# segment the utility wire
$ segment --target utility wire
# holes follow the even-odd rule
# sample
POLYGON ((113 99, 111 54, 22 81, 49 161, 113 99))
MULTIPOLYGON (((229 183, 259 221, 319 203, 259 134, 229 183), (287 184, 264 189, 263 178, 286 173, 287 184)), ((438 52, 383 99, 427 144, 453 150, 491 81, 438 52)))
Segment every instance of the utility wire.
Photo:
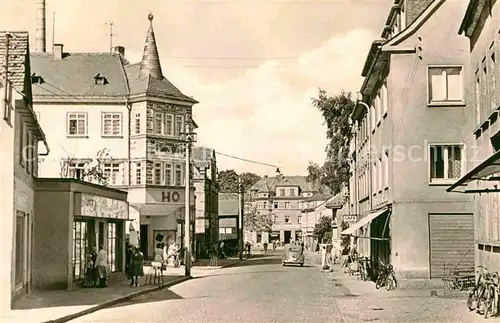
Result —
POLYGON ((272 57, 273 56, 265 57, 218 57, 188 56, 187 56, 165 55, 165 57, 177 59, 190 59, 211 60, 290 60, 297 59, 297 56, 279 57, 280 56, 272 57))
MULTIPOLYGON (((277 166, 272 164, 260 162, 244 158, 239 157, 232 155, 219 152, 218 151, 214 149, 216 154, 230 158, 239 160, 251 163, 267 166, 274 167, 279 167, 277 166)), ((200 148, 208 148, 206 147, 194 145, 195 147, 200 148)))

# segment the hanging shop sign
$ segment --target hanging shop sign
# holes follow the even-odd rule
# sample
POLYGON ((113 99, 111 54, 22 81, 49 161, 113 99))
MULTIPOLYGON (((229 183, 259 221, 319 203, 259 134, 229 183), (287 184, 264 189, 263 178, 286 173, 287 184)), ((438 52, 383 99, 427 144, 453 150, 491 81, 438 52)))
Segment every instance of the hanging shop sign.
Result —
POLYGON ((180 201, 180 193, 176 191, 162 191, 162 202, 166 202, 167 203, 172 202, 176 203, 180 201))
POLYGON ((356 215, 344 215, 343 217, 343 221, 352 223, 353 222, 357 222, 358 220, 358 216, 356 215))
POLYGON ((129 220, 128 209, 128 204, 127 202, 95 195, 81 193, 81 206, 79 215, 83 216, 103 218, 116 219, 129 220))

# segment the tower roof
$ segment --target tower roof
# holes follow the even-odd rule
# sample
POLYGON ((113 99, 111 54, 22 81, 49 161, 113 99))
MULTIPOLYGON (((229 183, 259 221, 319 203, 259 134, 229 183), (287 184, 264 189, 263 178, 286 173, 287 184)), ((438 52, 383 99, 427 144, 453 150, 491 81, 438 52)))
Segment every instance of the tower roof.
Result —
POLYGON ((161 80, 163 78, 160 61, 155 38, 152 22, 154 17, 151 13, 148 15, 148 19, 150 22, 150 24, 146 39, 142 60, 140 66, 139 77, 141 78, 146 77, 150 75, 154 78, 161 80))

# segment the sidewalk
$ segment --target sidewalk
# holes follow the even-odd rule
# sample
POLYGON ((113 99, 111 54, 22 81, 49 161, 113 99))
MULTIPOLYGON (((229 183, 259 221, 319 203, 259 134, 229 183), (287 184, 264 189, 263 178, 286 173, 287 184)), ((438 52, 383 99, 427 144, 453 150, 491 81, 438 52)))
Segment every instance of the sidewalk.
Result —
MULTIPOLYGON (((235 265, 241 261, 237 259, 225 259, 220 260, 217 267, 210 267, 203 261, 196 262, 192 268, 190 277, 184 277, 185 270, 183 266, 176 268, 168 267, 164 275, 164 282, 163 286, 153 285, 145 285, 146 276, 140 278, 139 287, 129 287, 130 281, 121 273, 113 274, 109 280, 107 288, 87 288, 77 287, 71 291, 63 290, 33 291, 31 296, 23 298, 15 303, 12 311, 8 314, 0 313, 0 322, 66 322, 77 317, 85 315, 130 299, 140 295, 175 285, 188 280, 192 277, 202 277, 211 274, 215 270, 235 265)), ((149 271, 149 266, 144 266, 145 276, 149 271)))

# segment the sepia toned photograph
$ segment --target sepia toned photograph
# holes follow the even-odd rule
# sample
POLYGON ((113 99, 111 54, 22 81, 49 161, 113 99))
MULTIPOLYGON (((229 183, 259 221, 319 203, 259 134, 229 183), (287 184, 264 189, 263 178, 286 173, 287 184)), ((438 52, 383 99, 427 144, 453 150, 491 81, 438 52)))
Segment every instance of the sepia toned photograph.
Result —
POLYGON ((427 322, 499 322, 500 313, 500 1, 485 0, 0 0, 0 297, 0 322, 55 323, 161 322, 178 323, 427 322))

